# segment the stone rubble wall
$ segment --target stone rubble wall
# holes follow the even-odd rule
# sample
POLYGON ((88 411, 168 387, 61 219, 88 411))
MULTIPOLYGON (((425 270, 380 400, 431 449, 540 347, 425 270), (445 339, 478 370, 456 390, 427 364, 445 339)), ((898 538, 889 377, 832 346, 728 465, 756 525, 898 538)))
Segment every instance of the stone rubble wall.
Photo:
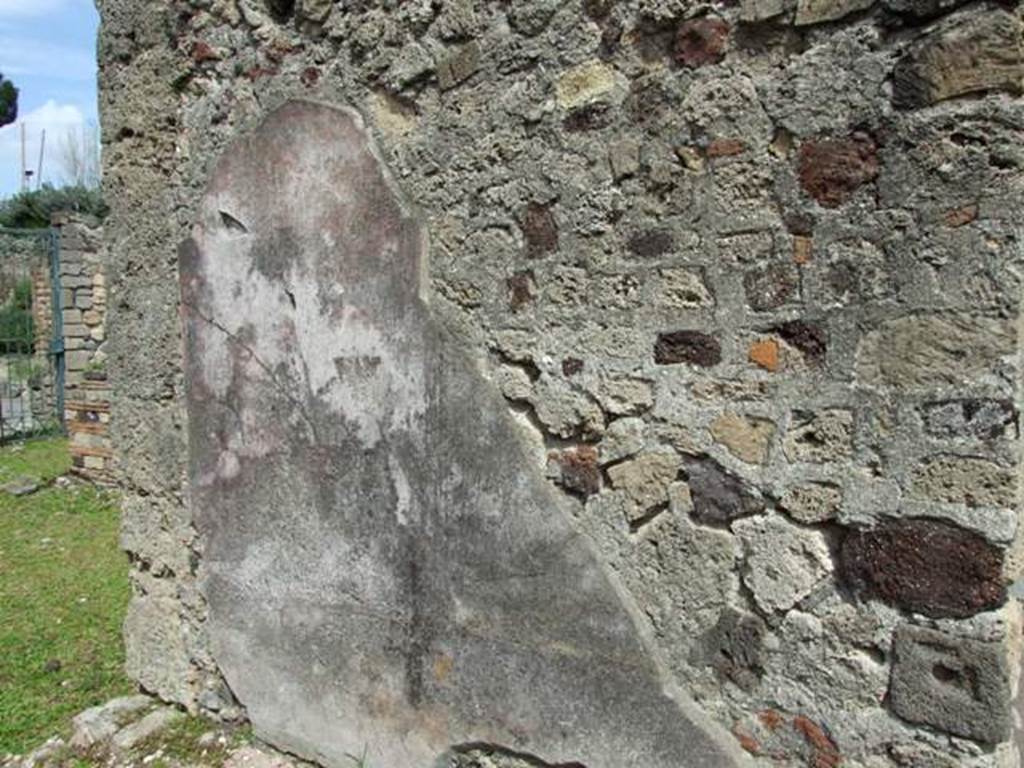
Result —
POLYGON ((203 552, 183 490, 187 461, 175 251, 188 234, 212 166, 229 140, 254 129, 271 110, 296 97, 353 105, 364 114, 399 185, 418 207, 430 234, 429 303, 504 395, 535 451, 535 467, 577 501, 578 524, 598 543, 643 610, 678 682, 761 764, 803 766, 1017 766, 1012 705, 1020 648, 1020 607, 1007 590, 1021 570, 1020 499, 1022 104, 1021 12, 1018 5, 941 0, 745 0, 741 3, 625 2, 349 2, 100 0, 102 109, 106 192, 113 211, 105 229, 104 262, 110 276, 112 431, 125 498, 122 541, 133 557, 134 597, 125 629, 130 672, 143 687, 171 701, 213 712, 236 705, 219 676, 203 630, 206 607, 198 584, 203 552))
POLYGON ((99 251, 103 235, 102 228, 94 221, 63 214, 54 218, 53 225, 58 230, 60 242, 59 275, 60 279, 62 327, 65 351, 65 379, 64 408, 73 472, 95 482, 108 483, 113 481, 113 453, 110 442, 110 389, 107 378, 105 342, 107 305, 106 276, 99 251))

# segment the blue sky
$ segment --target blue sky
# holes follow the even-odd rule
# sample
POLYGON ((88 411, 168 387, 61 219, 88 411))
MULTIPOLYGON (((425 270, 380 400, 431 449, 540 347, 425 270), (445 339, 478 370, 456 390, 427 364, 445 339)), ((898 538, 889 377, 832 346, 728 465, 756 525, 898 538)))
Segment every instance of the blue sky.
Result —
MULTIPOLYGON (((63 174, 58 162, 59 146, 72 131, 82 135, 82 125, 95 126, 97 121, 96 68, 95 45, 99 17, 91 0, 0 0, 0 71, 20 89, 19 122, 26 125, 29 167, 34 168, 38 163, 41 131, 46 130, 47 155, 43 168, 43 180, 60 184, 63 174)), ((20 127, 13 125, 0 129, 0 198, 18 190, 20 171, 20 127)))

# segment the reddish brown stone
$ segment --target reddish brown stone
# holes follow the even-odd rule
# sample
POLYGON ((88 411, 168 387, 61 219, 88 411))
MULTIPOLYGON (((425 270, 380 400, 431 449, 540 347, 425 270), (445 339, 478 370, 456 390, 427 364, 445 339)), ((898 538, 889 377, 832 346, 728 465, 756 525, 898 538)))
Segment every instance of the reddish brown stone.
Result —
POLYGON ((1000 606, 1007 598, 1002 574, 1003 558, 1001 550, 976 534, 946 522, 929 519, 910 519, 887 522, 871 530, 853 530, 845 537, 840 550, 840 578, 849 588, 865 597, 874 597, 897 607, 937 618, 963 618, 1000 606))
POLYGON ((655 363, 662 365, 685 363, 702 367, 710 367, 718 364, 721 360, 721 350, 719 342, 712 336, 696 331, 677 331, 659 334, 654 349, 655 363))
POLYGON ((952 228, 963 226, 977 219, 978 213, 978 207, 975 203, 959 208, 950 210, 945 213, 943 218, 946 225, 952 228))
POLYGON ((755 755, 759 754, 761 750, 759 742, 752 736, 741 729, 738 723, 732 732, 743 749, 749 753, 755 755))
POLYGON ((593 446, 582 445, 575 448, 562 451, 558 454, 556 460, 559 466, 560 472, 559 484, 570 491, 588 496, 598 492, 601 487, 601 473, 598 463, 598 452, 593 446))
POLYGON ((535 279, 532 270, 527 270, 514 273, 506 281, 509 305, 513 312, 520 310, 525 305, 532 302, 535 298, 535 279))
POLYGON ((809 757, 809 765, 813 768, 833 768, 841 763, 841 758, 836 745, 818 724, 803 716, 797 715, 793 721, 793 727, 801 734, 812 749, 812 753, 809 757))
POLYGON ((191 57, 195 63, 201 63, 209 61, 219 61, 222 57, 217 51, 204 41, 196 41, 193 46, 191 52, 191 57))
POLYGON ((835 208, 842 204, 863 184, 875 179, 879 171, 876 143, 864 133, 857 133, 848 138, 835 138, 807 141, 801 146, 799 156, 799 176, 802 187, 823 207, 835 208))
POLYGON ((758 713, 758 719, 764 726, 770 730, 777 730, 784 722, 783 716, 775 710, 767 709, 758 713))
POLYGON ((306 67, 300 76, 300 82, 306 87, 312 87, 316 85, 321 77, 321 73, 319 69, 315 67, 306 67))
POLYGON ((707 64, 716 63, 723 59, 730 29, 729 24, 720 18, 712 17, 702 17, 684 21, 678 28, 675 47, 675 58, 677 62, 691 68, 696 68, 707 64))
POLYGON ((278 70, 273 67, 254 66, 243 73, 246 78, 253 82, 267 77, 271 77, 277 74, 278 70))
POLYGON ((733 138, 715 139, 708 146, 706 150, 707 157, 711 159, 738 155, 748 150, 747 143, 742 140, 733 138))
POLYGON ((563 374, 567 377, 573 376, 581 372, 584 366, 584 362, 577 358, 570 357, 563 360, 562 363, 562 368, 563 374))
POLYGON ((520 226, 526 241, 526 253, 529 258, 538 258, 550 252, 557 250, 559 240, 558 227, 550 206, 531 201, 526 209, 520 226))
POLYGON ((774 339, 763 339, 755 342, 751 345, 748 351, 748 360, 767 370, 773 372, 779 369, 779 343, 774 339))

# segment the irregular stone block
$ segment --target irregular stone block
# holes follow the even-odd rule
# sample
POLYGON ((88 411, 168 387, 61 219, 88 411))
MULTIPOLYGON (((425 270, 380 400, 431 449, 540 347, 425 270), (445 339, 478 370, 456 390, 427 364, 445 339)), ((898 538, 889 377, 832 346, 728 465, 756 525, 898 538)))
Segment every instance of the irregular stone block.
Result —
POLYGON ((733 530, 743 543, 746 554, 743 578, 759 608, 766 613, 789 610, 810 593, 814 587, 832 572, 833 565, 827 544, 821 532, 795 526, 779 516, 746 518, 733 523, 733 530))
POLYGON ((805 485, 791 487, 786 490, 779 502, 780 508, 796 521, 806 524, 814 524, 824 522, 835 518, 839 511, 842 499, 842 491, 833 484, 812 482, 805 485))
POLYGON ((778 308, 788 302, 799 298, 800 276, 796 266, 787 262, 778 262, 757 267, 744 274, 743 282, 748 304, 754 311, 766 311, 778 308))
POLYGON ((618 181, 633 175, 640 170, 640 143, 636 139, 626 138, 612 144, 609 149, 609 162, 614 179, 618 181))
POLYGON ((873 180, 878 176, 879 168, 876 143, 869 135, 856 133, 848 138, 834 138, 806 141, 800 146, 798 174, 801 185, 818 203, 827 208, 836 208, 848 200, 859 187, 873 180))
POLYGON ((754 22, 776 17, 793 9, 796 0, 741 0, 740 20, 747 22, 754 22))
POLYGON ((929 519, 912 519, 887 522, 871 530, 854 530, 847 534, 840 547, 840 575, 843 582, 852 590, 867 598, 873 597, 900 608, 936 618, 963 618, 998 607, 1005 601, 1006 593, 1003 575, 1003 554, 998 548, 974 533, 945 522, 929 519))
POLYGON ((763 671, 765 656, 764 641, 768 631, 765 623, 760 617, 727 607, 721 614, 716 625, 703 635, 691 654, 691 663, 711 667, 722 677, 730 680, 742 688, 751 689, 756 685, 763 671))
POLYGON ((439 62, 437 66, 437 71, 439 87, 443 90, 449 90, 472 76, 479 67, 481 55, 479 44, 474 40, 457 49, 439 62))
POLYGON ((721 362, 721 350, 719 342, 713 336, 697 331, 676 331, 659 334, 655 344, 654 353, 655 362, 660 365, 684 363, 701 367, 711 367, 721 362))
POLYGON ((610 467, 607 472, 613 488, 624 491, 634 504, 638 515, 668 502, 668 488, 677 479, 682 463, 680 457, 671 449, 648 452, 610 467))
POLYGON ((857 352, 857 377, 864 384, 898 387, 956 386, 995 376, 1003 357, 1015 353, 1017 334, 1013 322, 1002 318, 954 314, 950 315, 914 315, 887 321, 862 339, 857 352))
POLYGON ((966 4, 970 0, 882 0, 882 5, 889 10, 898 15, 907 17, 912 20, 917 19, 927 19, 935 17, 966 4))
POLYGON ((797 411, 793 413, 792 423, 785 436, 783 449, 788 459, 797 462, 828 463, 839 461, 852 455, 853 415, 851 411, 840 409, 830 409, 814 413, 797 411))
POLYGON ((133 749, 185 717, 184 713, 170 707, 162 707, 146 715, 139 720, 123 728, 112 737, 111 742, 112 747, 118 750, 125 751, 133 749))
POLYGON ((765 503, 762 497, 742 480, 729 472, 712 459, 706 457, 684 458, 684 466, 691 492, 694 508, 692 514, 696 521, 706 523, 723 524, 742 517, 758 514, 764 511, 765 503))
POLYGON ((519 310, 536 299, 537 289, 534 273, 529 270, 516 272, 506 280, 509 305, 514 312, 519 310))
POLYGON ((647 424, 640 418, 619 418, 610 423, 600 445, 600 458, 603 465, 637 454, 644 446, 644 432, 647 424))
POLYGON ((1015 507, 1018 495, 1018 477, 1016 472, 990 461, 976 457, 945 454, 928 458, 914 469, 911 479, 911 495, 918 498, 951 503, 963 503, 970 507, 983 506, 1015 507))
POLYGON ((526 253, 529 258, 538 258, 550 252, 557 250, 559 240, 557 223, 549 205, 532 202, 527 206, 520 224, 526 244, 526 253))
POLYGON ((926 431, 930 434, 942 437, 974 437, 986 439, 996 439, 1006 434, 1008 429, 1015 438, 1019 434, 1018 411, 1010 400, 980 399, 961 399, 927 403, 921 408, 926 431))
POLYGON ((852 13, 865 10, 873 6, 876 0, 798 0, 794 24, 799 25, 809 25, 839 19, 852 13))
POLYGON ((660 279, 656 300, 656 304, 663 307, 681 309, 693 309, 714 306, 714 298, 700 271, 694 269, 678 268, 671 268, 659 271, 660 279))
POLYGON ((255 132, 231 144, 217 163, 190 242, 182 246, 180 268, 186 341, 190 451, 189 493, 204 554, 203 587, 209 614, 204 627, 216 663, 262 738, 295 753, 338 767, 369 745, 367 763, 392 768, 423 768, 455 745, 484 742, 590 768, 620 766, 623 754, 650 768, 734 765, 732 748, 714 740, 694 708, 671 697, 639 621, 586 536, 579 535, 566 502, 538 470, 505 403, 421 300, 425 235, 394 187, 361 120, 354 112, 292 101, 271 114, 255 132))
POLYGON ((626 377, 606 380, 603 384, 599 393, 599 400, 605 411, 615 416, 634 415, 649 410, 654 403, 654 396, 651 382, 644 379, 626 377))
POLYGON ((559 470, 558 481, 567 490, 587 496, 597 493, 601 488, 602 480, 601 472, 598 464, 598 452, 594 447, 585 445, 553 454, 559 470))
POLYGON ((537 0, 537 2, 519 3, 509 7, 508 16, 510 25, 519 33, 528 36, 534 36, 540 34, 549 24, 551 19, 561 4, 556 0, 537 0))
POLYGON ((668 254, 675 248, 674 237, 670 231, 658 229, 640 231, 631 236, 627 244, 628 249, 636 256, 647 258, 654 258, 668 254))
POLYGON ((556 82, 556 98, 560 107, 567 110, 572 110, 596 101, 612 92, 617 87, 618 81, 614 70, 601 62, 588 62, 566 71, 556 82))
POLYGON ((1011 726, 1010 707, 1011 693, 1007 651, 1001 644, 975 641, 933 630, 905 625, 896 630, 893 648, 893 666, 889 692, 889 701, 894 712, 906 721, 928 725, 940 730, 985 743, 996 743, 1009 739, 1011 726))
POLYGON ((752 343, 748 351, 748 359, 752 362, 764 369, 773 372, 779 369, 780 361, 780 347, 778 342, 774 339, 761 339, 752 343))
POLYGON ((677 31, 675 50, 675 58, 678 63, 690 68, 697 68, 705 65, 719 62, 724 58, 730 30, 729 24, 723 19, 711 16, 706 16, 687 20, 681 23, 677 31))
POLYGON ((714 440, 726 447, 729 452, 743 461, 755 464, 762 464, 767 460, 768 448, 775 431, 775 424, 770 420, 758 417, 740 415, 732 412, 726 412, 717 417, 710 426, 709 430, 714 440))
POLYGON ((1022 23, 1018 15, 1002 10, 979 8, 977 13, 964 17, 954 26, 943 26, 930 33, 912 47, 897 64, 893 74, 893 104, 900 108, 909 109, 927 106, 956 96, 999 89, 1019 95, 1024 85, 1024 50, 1021 43, 1022 23))
POLYGON ((805 361, 813 365, 819 365, 824 362, 828 345, 828 335, 824 328, 817 324, 802 320, 793 320, 773 326, 770 330, 792 347, 798 350, 803 354, 805 361))

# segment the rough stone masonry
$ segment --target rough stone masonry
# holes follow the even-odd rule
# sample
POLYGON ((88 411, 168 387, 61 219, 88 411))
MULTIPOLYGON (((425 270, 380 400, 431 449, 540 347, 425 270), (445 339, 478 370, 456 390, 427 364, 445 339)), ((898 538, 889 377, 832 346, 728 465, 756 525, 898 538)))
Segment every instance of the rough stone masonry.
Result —
POLYGON ((131 675, 164 699, 231 718, 244 711, 270 742, 335 767, 366 748, 371 766, 428 765, 449 750, 487 747, 451 760, 462 765, 647 765, 770 765, 869 768, 1020 765, 1013 708, 1022 638, 1015 590, 1024 557, 1019 527, 1024 55, 1019 5, 955 0, 568 1, 100 0, 105 184, 113 211, 105 227, 114 441, 125 498, 123 543, 133 559, 134 596, 125 630, 131 675))

